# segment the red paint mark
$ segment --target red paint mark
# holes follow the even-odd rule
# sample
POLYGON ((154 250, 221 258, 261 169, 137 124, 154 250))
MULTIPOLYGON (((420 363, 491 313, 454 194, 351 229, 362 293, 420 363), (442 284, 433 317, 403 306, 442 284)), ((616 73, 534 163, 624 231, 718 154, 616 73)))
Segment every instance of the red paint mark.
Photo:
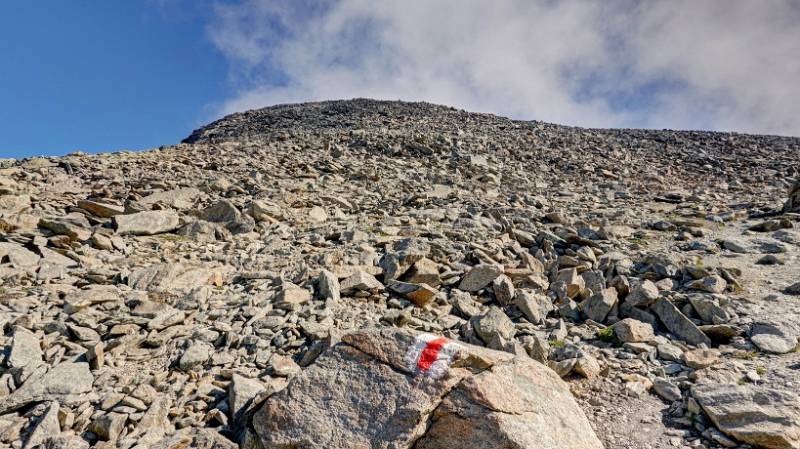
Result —
POLYGON ((417 366, 420 370, 425 371, 429 370, 438 357, 440 351, 448 342, 447 338, 440 337, 428 342, 423 350, 417 363, 417 366))

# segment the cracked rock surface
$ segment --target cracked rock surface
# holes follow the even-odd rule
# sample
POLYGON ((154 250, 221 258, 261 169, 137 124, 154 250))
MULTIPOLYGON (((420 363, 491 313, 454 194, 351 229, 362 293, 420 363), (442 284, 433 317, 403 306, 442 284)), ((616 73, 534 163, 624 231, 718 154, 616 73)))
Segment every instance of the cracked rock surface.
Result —
POLYGON ((452 356, 452 363, 440 378, 418 370, 414 359, 410 365, 406 355, 416 345, 415 332, 385 328, 381 330, 367 330, 346 334, 319 357, 315 363, 293 379, 283 391, 270 397, 254 417, 253 425, 265 448, 301 447, 306 448, 448 448, 468 446, 478 448, 518 448, 589 449, 602 447, 585 416, 572 397, 566 384, 553 372, 529 358, 462 344, 452 356))

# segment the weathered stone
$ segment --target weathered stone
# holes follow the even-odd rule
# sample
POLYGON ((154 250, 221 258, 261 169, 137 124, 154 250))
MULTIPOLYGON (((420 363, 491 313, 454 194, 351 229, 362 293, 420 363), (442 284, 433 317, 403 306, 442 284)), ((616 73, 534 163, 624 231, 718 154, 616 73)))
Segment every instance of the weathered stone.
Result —
POLYGON ((659 297, 659 291, 656 285, 651 280, 644 280, 643 282, 633 289, 625 299, 625 302, 632 306, 639 307, 647 307, 653 304, 659 297))
POLYGON ((692 282, 688 286, 689 288, 699 290, 705 291, 709 293, 723 293, 727 287, 727 281, 720 276, 716 275, 711 275, 692 282))
POLYGON ((244 233, 253 231, 255 227, 255 220, 249 215, 244 214, 232 203, 228 200, 221 200, 213 205, 203 210, 198 217, 203 220, 214 223, 223 223, 231 233, 244 233))
POLYGON ((127 419, 127 415, 119 413, 110 412, 100 416, 93 420, 89 427, 90 431, 96 435, 101 439, 107 441, 116 441, 124 428, 127 419))
POLYGON ((500 308, 494 306, 489 308, 488 312, 474 320, 474 324, 475 330, 478 335, 485 343, 489 344, 497 337, 501 338, 505 341, 509 341, 514 337, 515 329, 513 322, 508 317, 500 308))
POLYGON ((730 384, 702 384, 692 387, 692 394, 715 425, 724 433, 743 443, 766 449, 800 449, 800 402, 796 393, 754 386, 741 386, 730 384))
POLYGON ((78 207, 88 211, 96 216, 104 218, 110 218, 119 215, 124 214, 126 208, 115 204, 105 203, 87 200, 79 200, 77 203, 78 207))
POLYGON ((170 210, 159 210, 157 211, 146 211, 125 215, 118 215, 114 217, 117 235, 154 235, 174 231, 180 226, 180 218, 177 212, 170 210))
POLYGON ((211 356, 212 349, 207 344, 200 342, 194 342, 185 349, 178 362, 178 368, 184 371, 189 371, 206 363, 211 356))
POLYGON ((152 208, 152 206, 158 204, 179 210, 183 210, 192 208, 195 202, 203 193, 197 188, 188 187, 153 193, 137 201, 138 204, 147 208, 152 208))
POLYGON ((438 264, 430 259, 424 257, 414 262, 414 263, 403 279, 411 283, 424 283, 434 288, 439 286, 442 282, 440 276, 438 264))
POLYGON ((515 289, 510 277, 503 275, 501 275, 496 278, 492 282, 495 299, 502 305, 505 306, 512 304, 515 299, 515 289))
POLYGON ((711 345, 711 340, 693 323, 675 307, 669 300, 661 298, 651 308, 669 331, 677 337, 691 344, 697 345, 702 343, 707 345, 711 345))
POLYGON ((30 365, 34 366, 42 363, 42 359, 43 353, 40 346, 39 339, 31 332, 24 328, 17 326, 14 330, 10 353, 5 363, 11 368, 22 368, 30 365))
POLYGON ((59 420, 59 403, 55 401, 49 404, 45 412, 38 421, 25 442, 24 449, 33 448, 45 442, 47 438, 57 435, 61 432, 61 426, 59 420))
POLYGON ((258 380, 246 378, 237 374, 234 374, 229 385, 228 392, 228 399, 230 410, 230 418, 236 428, 245 424, 247 416, 258 404, 254 402, 258 396, 267 391, 266 387, 258 380))
POLYGON ((430 252, 430 245, 422 239, 408 238, 398 242, 381 258, 380 265, 384 272, 384 281, 387 282, 398 279, 405 274, 408 269, 417 262, 427 257, 430 252))
POLYGON ((475 292, 488 286, 492 281, 503 273, 503 269, 501 266, 493 264, 480 264, 471 268, 462 279, 458 287, 460 290, 470 292, 475 292))
POLYGON ((453 359, 439 358, 441 369, 420 369, 423 346, 434 337, 424 337, 395 329, 383 329, 378 331, 362 331, 348 335, 321 356, 318 361, 293 380, 286 389, 268 399, 254 418, 253 424, 265 449, 296 447, 335 449, 362 447, 440 449, 457 447, 486 448, 509 447, 527 448, 544 447, 555 449, 593 449, 602 447, 565 385, 554 373, 530 359, 470 346, 447 343, 447 356, 453 359))
POLYGON ((616 304, 618 299, 617 291, 614 287, 609 287, 598 292, 591 296, 582 306, 583 312, 588 318, 600 323, 601 323, 605 320, 609 313, 616 304))
POLYGON ((616 323, 612 326, 617 339, 625 343, 641 343, 651 341, 654 337, 654 333, 653 328, 650 324, 641 322, 630 318, 626 318, 616 323))
POLYGON ((340 301, 340 284, 337 277, 334 274, 327 270, 321 270, 317 280, 318 294, 323 299, 329 299, 336 302, 340 301))
POLYGON ((766 323, 757 323, 752 326, 750 334, 750 339, 757 347, 763 351, 778 354, 783 354, 791 352, 797 348, 798 342, 797 336, 790 334, 786 328, 766 323))
POLYGON ((0 242, 0 263, 9 263, 16 268, 23 268, 36 266, 40 259, 40 256, 18 244, 6 242, 0 242))
POLYGON ((356 292, 361 291, 369 292, 376 291, 381 291, 385 289, 384 285, 372 275, 362 270, 357 270, 353 275, 343 280, 340 285, 342 295, 350 295, 356 292))
POLYGON ((531 290, 520 289, 516 291, 514 300, 516 305, 527 319, 529 321, 534 324, 542 324, 549 313, 555 309, 551 300, 546 296, 531 290))
POLYGON ((65 362, 51 369, 45 373, 28 378, 23 385, 8 396, 0 397, 0 414, 19 409, 30 403, 55 400, 64 403, 74 401, 80 397, 89 398, 86 394, 91 391, 94 379, 87 363, 73 363, 65 362))
POLYGON ((683 362, 692 369, 703 369, 717 364, 720 362, 719 355, 719 351, 711 349, 694 349, 696 350, 687 351, 682 354, 683 362))
POLYGON ((53 219, 47 218, 43 218, 39 220, 38 225, 41 228, 47 229, 55 234, 68 236, 71 240, 85 241, 91 238, 92 232, 89 228, 91 227, 84 215, 79 213, 74 213, 53 219))
POLYGON ((691 295, 689 300, 694 309, 704 322, 712 324, 723 324, 730 321, 730 316, 726 308, 722 307, 718 298, 710 296, 696 295, 691 295))
POLYGON ((393 281, 389 286, 391 290, 403 296, 419 307, 425 307, 433 303, 436 296, 439 292, 426 284, 415 284, 397 281, 393 281))
POLYGON ((653 383, 653 389, 660 397, 669 402, 679 401, 682 397, 682 393, 679 387, 668 380, 663 378, 656 378, 653 383))

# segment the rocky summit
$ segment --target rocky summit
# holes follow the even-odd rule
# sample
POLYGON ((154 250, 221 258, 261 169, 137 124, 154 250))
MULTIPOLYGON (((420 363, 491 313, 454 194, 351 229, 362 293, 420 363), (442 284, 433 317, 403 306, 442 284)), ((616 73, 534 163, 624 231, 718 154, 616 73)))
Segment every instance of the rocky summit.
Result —
POLYGON ((193 132, 183 143, 150 150, 0 161, 0 448, 53 448, 442 449, 451 448, 568 449, 764 448, 800 449, 800 180, 800 138, 686 131, 586 129, 472 113, 433 104, 358 100, 277 106, 231 115, 193 132))

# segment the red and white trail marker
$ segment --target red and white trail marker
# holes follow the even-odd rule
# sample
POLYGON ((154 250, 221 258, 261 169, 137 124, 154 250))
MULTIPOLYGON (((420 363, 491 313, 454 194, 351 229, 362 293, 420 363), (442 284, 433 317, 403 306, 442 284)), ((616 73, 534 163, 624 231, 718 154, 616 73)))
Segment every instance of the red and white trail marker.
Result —
POLYGON ((446 374, 453 360, 454 355, 458 352, 460 346, 449 339, 428 334, 421 334, 415 338, 415 343, 409 347, 406 357, 407 367, 414 373, 435 379, 439 378, 446 374))

